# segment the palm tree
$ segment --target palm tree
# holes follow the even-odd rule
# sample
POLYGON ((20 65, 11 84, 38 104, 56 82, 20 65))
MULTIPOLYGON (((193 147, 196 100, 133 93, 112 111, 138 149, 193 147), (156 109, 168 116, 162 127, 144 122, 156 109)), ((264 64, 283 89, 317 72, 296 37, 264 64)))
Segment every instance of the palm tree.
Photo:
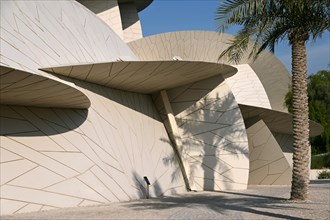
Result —
POLYGON ((242 25, 237 35, 230 43, 229 47, 221 53, 220 58, 226 57, 231 61, 238 63, 245 52, 249 51, 249 58, 256 59, 259 54, 267 48, 274 53, 274 48, 277 43, 283 40, 288 40, 292 50, 292 82, 293 104, 293 169, 291 191, 291 200, 304 200, 308 199, 310 150, 309 135, 308 110, 307 83, 306 42, 310 39, 314 40, 322 35, 323 32, 330 29, 329 24, 330 4, 330 0, 224 0, 219 6, 216 12, 216 20, 222 33, 230 25, 242 25))

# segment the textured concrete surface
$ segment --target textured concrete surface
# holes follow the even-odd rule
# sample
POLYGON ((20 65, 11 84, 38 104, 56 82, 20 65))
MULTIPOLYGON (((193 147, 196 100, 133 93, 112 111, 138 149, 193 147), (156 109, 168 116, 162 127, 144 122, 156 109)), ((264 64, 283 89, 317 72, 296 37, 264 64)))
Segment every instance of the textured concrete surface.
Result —
POLYGON ((128 201, 145 198, 144 182, 143 177, 147 176, 153 186, 149 188, 151 197, 185 192, 184 183, 174 159, 167 161, 168 156, 173 154, 173 150, 164 127, 153 104, 150 96, 112 89, 77 80, 76 85, 86 93, 92 102, 91 107, 87 110, 58 109, 0 105, 0 146, 1 163, 0 182, 0 200, 1 214, 20 213, 47 209, 107 204, 113 202, 128 201), (177 174, 174 179, 172 174, 177 174))
POLYGON ((182 141, 182 151, 181 156, 184 162, 191 189, 201 191, 205 190, 214 191, 220 191, 246 189, 249 175, 248 140, 244 121, 234 95, 221 76, 217 76, 194 83, 168 90, 169 101, 172 107, 177 122, 179 135, 182 141))
POLYGON ((306 202, 295 203, 288 201, 290 189, 290 186, 273 186, 269 187, 261 186, 253 187, 243 191, 219 192, 193 192, 184 194, 179 196, 120 203, 115 203, 105 206, 100 206, 54 210, 35 213, 20 214, 8 216, 3 216, 3 219, 329 219, 330 213, 330 180, 319 180, 317 181, 312 181, 310 188, 310 200, 306 202))
MULTIPOLYGON (((247 64, 234 66, 238 69, 238 76, 231 80, 226 80, 233 92, 239 104, 246 104, 255 106, 264 107, 271 105, 271 109, 287 112, 283 104, 284 97, 288 90, 288 86, 290 82, 289 74, 284 65, 270 52, 263 52, 256 61, 249 60, 247 54, 242 57, 240 64, 247 64), (265 94, 269 98, 265 101, 265 94), (258 82, 254 81, 258 78, 258 82)), ((175 32, 164 33, 146 37, 129 43, 128 45, 139 58, 141 60, 151 61, 152 60, 170 60, 174 57, 179 57, 183 60, 196 61, 219 62, 218 58, 220 53, 227 48, 227 43, 233 38, 230 35, 207 31, 181 31, 175 32)), ((222 58, 219 63, 229 64, 233 64, 222 58)))
POLYGON ((249 164, 250 162, 249 171, 249 185, 290 185, 291 183, 292 169, 285 155, 277 141, 263 120, 258 120, 257 122, 247 128, 247 132, 249 141, 249 164))

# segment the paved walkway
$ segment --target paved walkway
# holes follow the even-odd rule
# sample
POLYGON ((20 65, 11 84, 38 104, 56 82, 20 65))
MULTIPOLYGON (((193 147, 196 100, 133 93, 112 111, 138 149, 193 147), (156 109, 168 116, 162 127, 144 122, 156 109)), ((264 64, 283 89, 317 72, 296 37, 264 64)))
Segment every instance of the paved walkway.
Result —
POLYGON ((330 180, 321 180, 317 181, 313 181, 310 187, 310 201, 302 203, 293 203, 288 201, 290 189, 290 186, 270 187, 252 187, 247 190, 242 191, 220 192, 191 192, 179 196, 119 203, 114 203, 103 206, 63 209, 33 213, 4 216, 0 219, 65 219, 85 220, 96 219, 100 220, 109 219, 330 219, 330 180))

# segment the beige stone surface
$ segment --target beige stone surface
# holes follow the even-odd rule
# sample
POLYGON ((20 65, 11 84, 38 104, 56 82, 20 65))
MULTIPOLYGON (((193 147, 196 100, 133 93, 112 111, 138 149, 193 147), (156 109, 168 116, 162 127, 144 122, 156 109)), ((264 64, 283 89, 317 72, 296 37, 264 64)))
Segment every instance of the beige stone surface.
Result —
POLYGON ((0 184, 2 185, 7 183, 17 177, 31 170, 37 166, 36 164, 28 160, 22 159, 18 160, 8 162, 2 163, 1 164, 1 177, 0 184), (7 171, 11 169, 13 171, 9 172, 7 171))
POLYGON ((272 133, 283 152, 283 153, 291 167, 293 166, 293 160, 292 156, 293 150, 293 136, 289 134, 286 134, 273 132, 272 133))
POLYGON ((48 107, 69 107, 84 108, 88 107, 90 103, 82 93, 75 90, 73 85, 64 80, 39 70, 40 67, 61 65, 65 64, 103 62, 115 61, 119 57, 126 57, 136 61, 136 57, 126 44, 116 35, 112 29, 99 19, 90 11, 76 1, 50 1, 46 4, 42 1, 1 1, 1 55, 0 59, 1 65, 10 68, 10 72, 1 69, 1 98, 4 104, 15 104, 48 107), (67 99, 60 99, 61 96, 67 99), (13 72, 11 69, 18 70, 13 72))
MULTIPOLYGON (((7 199, 18 201, 23 201, 28 203, 37 204, 41 204, 49 206, 58 207, 73 207, 78 205, 82 200, 81 198, 71 197, 66 195, 48 192, 43 190, 38 190, 29 188, 13 186, 9 185, 5 185, 1 187, 1 192, 2 198, 7 199)), ((9 205, 9 204, 4 203, 5 207, 9 205)), ((3 215, 7 213, 1 213, 3 215)))
POLYGON ((192 189, 199 190, 218 190, 241 189, 246 189, 247 186, 249 165, 248 160, 248 143, 243 120, 240 111, 233 95, 221 76, 217 76, 168 91, 169 98, 171 105, 175 107, 179 103, 183 104, 183 108, 172 108, 178 124, 183 147, 182 154, 183 161, 188 165, 186 169, 188 178, 192 189), (206 83, 211 81, 214 83, 206 83))
MULTIPOLYGON (((14 186, 29 187, 27 188, 41 189, 49 186, 55 183, 56 182, 60 182, 64 180, 65 180, 65 178, 48 169, 41 166, 36 165, 34 169, 30 170, 27 172, 25 172, 21 175, 15 175, 15 179, 14 179, 7 184, 9 184, 14 186)), ((8 173, 8 170, 12 170, 14 168, 9 166, 7 171, 6 169, 3 173, 8 173)))
POLYGON ((123 38, 125 42, 128 42, 140 39, 142 38, 142 30, 141 25, 137 11, 136 5, 132 2, 127 2, 119 5, 121 14, 123 33, 123 38))
POLYGON ((258 77, 258 76, 254 71, 249 64, 242 64, 234 66, 239 70, 236 74, 230 77, 226 78, 226 83, 230 88, 234 95, 236 100, 239 104, 243 104, 248 105, 261 107, 271 109, 271 105, 264 87, 258 77))
MULTIPOLYGON (((43 76, 1 65, 0 66, 0 95, 2 104, 21 105, 25 105, 45 107, 53 106, 54 107, 77 108, 87 108, 90 106, 90 102, 87 97, 72 84, 43 76), (62 98, 64 95, 65 99, 62 98)), ((1 48, 1 53, 3 53, 3 48, 1 48)))
POLYGON ((147 176, 151 182, 150 192, 152 196, 166 195, 186 191, 178 166, 174 159, 169 163, 165 162, 166 158, 173 153, 173 151, 164 126, 159 117, 150 96, 116 90, 81 81, 75 80, 75 84, 86 93, 92 104, 89 110, 75 110, 63 109, 10 106, 1 105, 1 125, 4 118, 6 123, 10 124, 19 120, 29 125, 30 129, 23 130, 19 127, 12 127, 9 133, 1 134, 1 149, 9 154, 1 163, 2 170, 1 175, 9 178, 0 178, 5 181, 1 187, 2 203, 4 208, 1 214, 20 212, 21 205, 27 205, 22 211, 32 211, 38 208, 29 204, 39 205, 45 208, 54 208, 107 203, 115 201, 125 201, 145 197, 145 184, 142 176, 147 176), (25 161, 33 165, 32 167, 22 164, 14 165, 21 161, 25 161), (43 147, 46 142, 53 143, 47 147, 43 147), (177 173, 176 179, 172 178, 172 173, 177 173), (6 202, 13 200, 19 203, 6 202))
POLYGON ((247 128, 247 133, 249 140, 249 160, 250 166, 249 175, 249 179, 248 181, 249 185, 288 185, 291 183, 291 179, 292 173, 290 165, 285 156, 280 146, 277 142, 275 138, 267 126, 264 121, 260 120, 247 128))
POLYGON ((36 204, 28 204, 26 205, 20 209, 19 210, 17 213, 35 212, 42 210, 40 209, 46 210, 42 208, 44 207, 44 206, 36 204))
MULTIPOLYGON (((13 200, 9 200, 1 198, 0 199, 0 207, 1 215, 4 215, 6 213, 14 213, 14 212, 23 208, 29 204, 27 203, 13 200)), ((34 210, 33 207, 32 210, 34 210)))
MULTIPOLYGON (((232 36, 210 32, 199 31, 168 33, 137 40, 143 36, 137 12, 149 5, 151 1, 136 0, 98 1, 81 0, 81 4, 75 1, 1 1, 1 103, 0 107, 1 193, 1 215, 61 208, 99 205, 115 202, 146 198, 146 184, 143 177, 147 176, 151 182, 150 196, 157 197, 181 193, 186 189, 182 172, 186 171, 191 188, 195 190, 217 190, 246 189, 249 184, 272 185, 288 184, 291 177, 290 157, 292 141, 290 123, 291 117, 285 110, 282 104, 289 78, 284 66, 270 53, 265 52, 254 62, 244 57, 242 63, 233 67, 225 60, 218 61, 218 56, 232 36), (174 147, 178 147, 183 164, 181 168, 178 162, 174 147), (132 41, 129 46, 122 41, 132 41)), ((313 121, 310 128, 312 136, 320 133, 323 129, 313 121)))
MULTIPOLYGON (((272 132, 277 133, 284 134, 288 134, 292 135, 293 130, 292 129, 292 121, 293 119, 292 114, 284 112, 273 110, 268 109, 255 106, 251 106, 239 104, 240 108, 245 121, 248 127, 256 122, 260 119, 264 121, 272 132)), ((319 123, 309 120, 309 135, 312 137, 319 135, 324 131, 323 127, 319 123)), ((284 137, 286 136, 281 136, 284 137)))
POLYGON ((173 110, 166 90, 161 91, 153 94, 153 100, 156 105, 157 110, 160 114, 166 130, 172 143, 174 151, 172 155, 170 155, 165 159, 167 163, 176 161, 178 165, 179 169, 171 176, 177 176, 181 173, 185 183, 186 188, 188 191, 192 189, 188 179, 187 173, 191 172, 189 171, 189 165, 186 160, 183 160, 183 146, 182 139, 177 122, 175 118, 173 110))
POLYGON ((98 63, 55 67, 42 68, 41 70, 86 81, 113 88, 121 89, 123 90, 148 94, 156 92, 161 90, 173 88, 208 78, 212 76, 223 74, 235 74, 237 70, 233 67, 227 65, 205 62, 179 61, 168 60, 166 61, 130 61, 118 62, 98 63), (72 71, 79 72, 79 75, 72 74, 72 71), (84 70, 82 71, 75 71, 75 69, 84 70))
POLYGON ((98 1, 92 0, 78 0, 78 2, 82 4, 87 8, 93 12, 108 25, 110 26, 112 30, 114 30, 117 35, 122 39, 123 39, 123 31, 122 27, 121 14, 119 8, 118 1, 116 0, 108 1, 110 0, 96 0, 98 1))
MULTIPOLYGON (((196 61, 217 62, 229 64, 226 60, 218 60, 219 54, 227 47, 227 43, 234 37, 226 34, 220 34, 216 32, 202 31, 181 31, 179 32, 173 32, 156 35, 144 38, 131 42, 128 44, 139 58, 141 60, 169 60, 176 56, 180 57, 184 60, 196 61)), ((249 65, 261 83, 263 88, 259 86, 255 89, 262 92, 263 96, 258 99, 255 95, 253 100, 254 104, 259 104, 264 107, 268 106, 268 101, 264 99, 264 89, 269 100, 272 109, 283 111, 287 111, 283 105, 283 100, 288 90, 288 86, 290 81, 289 73, 284 66, 274 55, 269 52, 263 52, 255 62, 249 60, 247 54, 243 57, 240 63, 249 65)), ((238 78, 241 82, 247 82, 249 78, 243 77, 238 78)), ((242 93, 239 95, 246 98, 247 94, 242 93)), ((236 98, 235 90, 233 92, 236 98)), ((246 69, 242 69, 243 73, 246 69)), ((241 100, 238 100, 239 105, 241 100)))
POLYGON ((82 4, 89 9, 94 13, 108 25, 113 29, 120 38, 126 42, 133 41, 142 38, 142 30, 138 12, 142 10, 150 4, 153 0, 96 0, 98 1, 90 0, 78 0, 78 2, 82 4))
POLYGON ((0 148, 0 158, 3 163, 6 162, 18 160, 23 158, 22 157, 2 148, 0 148))

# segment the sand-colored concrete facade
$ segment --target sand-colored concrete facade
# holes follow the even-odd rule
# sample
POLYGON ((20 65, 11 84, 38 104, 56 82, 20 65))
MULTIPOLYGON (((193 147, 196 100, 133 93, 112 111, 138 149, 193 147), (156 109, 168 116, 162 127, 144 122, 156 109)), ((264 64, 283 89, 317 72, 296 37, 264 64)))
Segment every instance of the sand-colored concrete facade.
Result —
POLYGON ((93 12, 113 29, 120 38, 127 42, 133 41, 142 38, 142 31, 141 24, 139 19, 138 12, 142 10, 150 4, 153 0, 115 0, 111 1, 107 0, 77 0, 82 4, 93 12))
MULTIPOLYGON (((146 176, 151 184, 149 192, 152 197, 182 193, 188 190, 215 190, 246 189, 249 184, 281 185, 290 183, 291 174, 292 132, 290 128, 291 117, 282 105, 290 77, 284 67, 271 53, 265 52, 254 62, 245 59, 238 65, 218 60, 218 56, 232 36, 210 32, 194 31, 167 33, 143 38, 138 13, 150 4, 150 0, 87 1, 1 1, 0 111, 1 189, 1 215, 59 208, 95 205, 146 198, 146 176)), ((311 123, 311 136, 323 131, 317 123, 311 123)))

